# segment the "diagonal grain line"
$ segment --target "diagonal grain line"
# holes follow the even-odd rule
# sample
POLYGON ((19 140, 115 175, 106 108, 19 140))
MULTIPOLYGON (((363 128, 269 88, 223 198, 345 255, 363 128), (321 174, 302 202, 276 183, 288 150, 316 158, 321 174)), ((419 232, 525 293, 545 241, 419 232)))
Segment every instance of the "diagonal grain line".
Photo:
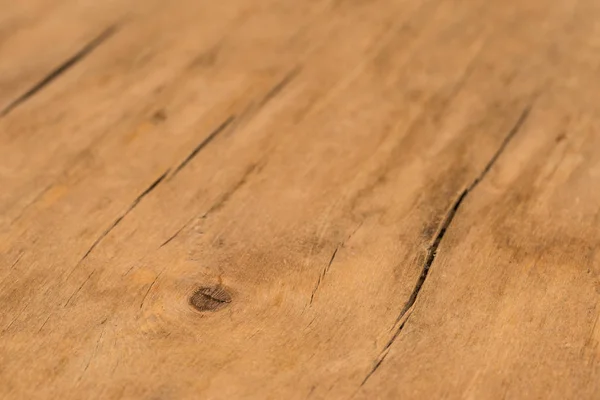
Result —
MULTIPOLYGON (((423 286, 428 276, 429 271, 436 257, 439 246, 458 211, 466 198, 477 186, 485 177, 505 150, 508 145, 520 130, 528 118, 532 105, 530 104, 524 110, 516 122, 486 165, 482 171, 458 197, 453 203, 444 220, 433 242, 428 248, 427 257, 418 280, 408 300, 396 320, 396 325, 414 305, 423 286)), ((408 317, 396 330, 394 334, 380 353, 377 361, 370 370, 360 385, 362 387, 378 369, 386 357, 390 348, 404 327, 408 319, 408 317)))
POLYGON ((81 61, 93 51, 117 32, 118 25, 112 25, 88 43, 77 52, 65 61, 36 84, 0 111, 0 117, 4 117, 20 105, 36 94, 81 61))

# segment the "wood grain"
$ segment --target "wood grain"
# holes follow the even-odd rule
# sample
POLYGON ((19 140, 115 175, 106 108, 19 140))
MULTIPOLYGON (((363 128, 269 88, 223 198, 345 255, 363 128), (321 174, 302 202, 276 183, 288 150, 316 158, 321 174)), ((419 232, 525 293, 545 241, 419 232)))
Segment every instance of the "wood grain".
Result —
POLYGON ((106 2, 31 0, 17 4, 4 2, 0 28, 0 265, 0 398, 193 398, 590 398, 600 397, 600 259, 597 254, 600 202, 598 43, 600 6, 592 1, 376 0, 262 1, 118 1, 106 2))

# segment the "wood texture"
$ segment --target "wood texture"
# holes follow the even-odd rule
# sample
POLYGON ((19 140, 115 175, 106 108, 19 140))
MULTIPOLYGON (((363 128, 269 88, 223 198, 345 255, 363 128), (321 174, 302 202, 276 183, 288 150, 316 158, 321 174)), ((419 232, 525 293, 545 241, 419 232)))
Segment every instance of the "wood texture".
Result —
POLYGON ((56 398, 164 399, 289 398, 519 398, 594 399, 600 397, 600 170, 600 80, 600 5, 593 1, 386 0, 250 1, 115 1, 29 0, 21 2, 0 1, 0 308, 0 397, 9 399, 56 398))

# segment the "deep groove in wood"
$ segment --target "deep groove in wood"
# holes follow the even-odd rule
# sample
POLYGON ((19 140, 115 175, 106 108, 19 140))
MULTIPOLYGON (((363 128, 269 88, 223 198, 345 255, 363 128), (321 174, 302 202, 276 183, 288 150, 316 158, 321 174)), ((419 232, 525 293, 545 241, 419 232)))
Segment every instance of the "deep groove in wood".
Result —
POLYGON ((168 174, 170 170, 167 170, 137 197, 130 205, 124 213, 120 216, 97 238, 84 255, 73 269, 67 276, 67 279, 73 272, 92 252, 109 233, 139 204, 143 198, 147 196, 151 192, 165 179, 168 174))
MULTIPOLYGON (((465 188, 453 203, 442 224, 433 242, 429 247, 427 253, 427 257, 418 280, 408 300, 398 316, 396 320, 396 325, 414 305, 423 286, 428 276, 429 271, 436 257, 439 246, 455 216, 458 210, 470 192, 474 190, 477 186, 485 177, 511 141, 520 130, 527 119, 530 113, 532 105, 531 104, 526 107, 497 150, 481 172, 466 189, 465 188)), ((388 353, 391 346, 398 337, 407 322, 408 317, 396 330, 391 338, 386 344, 380 353, 377 360, 360 385, 362 387, 370 378, 381 365, 388 353)))
POLYGON ((2 110, 0 112, 0 117, 3 117, 7 115, 17 107, 26 101, 47 86, 81 61, 102 44, 117 32, 119 26, 115 24, 106 29, 99 35, 89 42, 78 51, 23 94, 9 104, 2 110))
POLYGON ((209 134, 209 136, 202 140, 194 149, 175 169, 173 173, 170 178, 171 179, 177 175, 194 157, 196 157, 199 152, 211 142, 231 124, 235 119, 233 115, 228 118, 225 121, 209 134))

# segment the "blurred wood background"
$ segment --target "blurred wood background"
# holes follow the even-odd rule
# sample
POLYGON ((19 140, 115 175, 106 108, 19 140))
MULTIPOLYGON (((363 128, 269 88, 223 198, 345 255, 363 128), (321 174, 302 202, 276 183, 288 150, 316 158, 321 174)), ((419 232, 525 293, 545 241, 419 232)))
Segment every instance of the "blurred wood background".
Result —
POLYGON ((314 0, 196 0, 0 0, 0 399, 459 399, 600 399, 600 2, 592 0, 314 0))

